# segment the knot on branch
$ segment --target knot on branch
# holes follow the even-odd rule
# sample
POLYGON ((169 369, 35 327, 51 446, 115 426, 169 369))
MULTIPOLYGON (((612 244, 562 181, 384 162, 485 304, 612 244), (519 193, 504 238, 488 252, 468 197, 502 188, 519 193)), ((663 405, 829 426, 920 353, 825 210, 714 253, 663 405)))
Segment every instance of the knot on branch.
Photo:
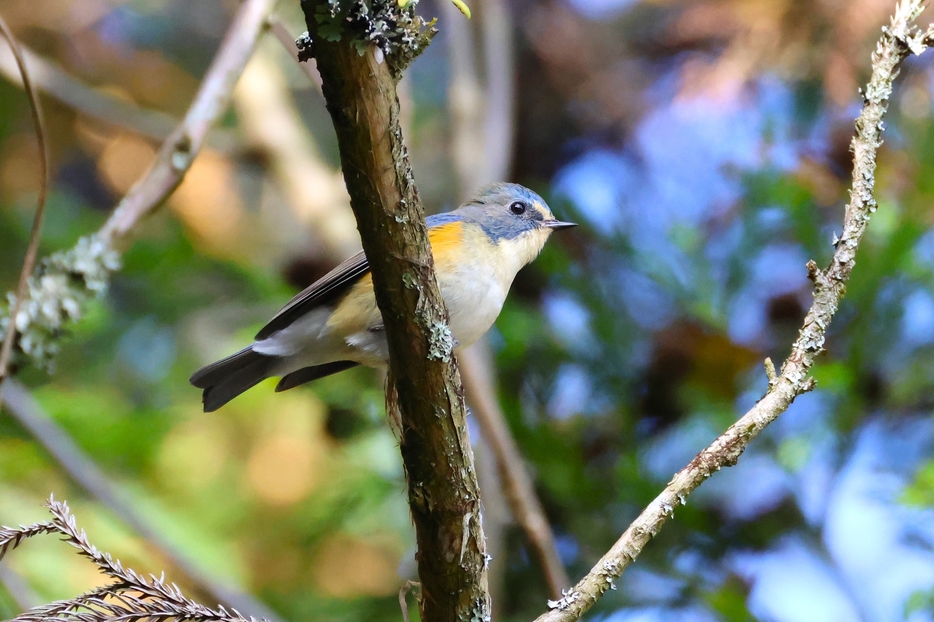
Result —
POLYGON ((812 281, 815 285, 819 285, 823 279, 823 274, 814 260, 809 260, 806 265, 808 273, 808 279, 812 281))
POLYGON ((314 52, 313 41, 309 33, 306 31, 299 36, 295 41, 296 46, 298 50, 297 58, 299 62, 306 62, 314 58, 314 52))

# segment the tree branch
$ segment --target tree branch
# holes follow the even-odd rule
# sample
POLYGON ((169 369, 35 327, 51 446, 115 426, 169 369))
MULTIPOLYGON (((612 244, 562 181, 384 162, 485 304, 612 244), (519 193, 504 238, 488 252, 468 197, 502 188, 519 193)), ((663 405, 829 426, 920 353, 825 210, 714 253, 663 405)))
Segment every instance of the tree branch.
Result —
MULTIPOLYGON (((21 349, 40 363, 48 361, 57 349, 57 340, 65 323, 79 319, 82 305, 91 297, 104 294, 111 273, 119 267, 118 248, 142 219, 155 210, 180 183, 205 140, 210 129, 227 108, 232 90, 251 55, 276 0, 246 0, 240 7, 183 121, 163 145, 155 162, 146 174, 123 199, 100 231, 82 240, 72 249, 57 253, 43 262, 36 275, 29 279, 29 295, 23 298, 22 309, 16 317, 21 349)), ((11 395, 5 401, 18 420, 48 450, 70 476, 127 523, 160 549, 200 587, 219 600, 234 604, 245 611, 260 612, 267 618, 275 619, 259 601, 244 593, 218 584, 185 559, 157 532, 148 528, 128 504, 121 500, 98 467, 58 428, 31 410, 28 393, 10 386, 11 395)))
POLYGON ((227 109, 232 91, 255 47, 256 42, 266 25, 266 20, 276 0, 246 0, 240 7, 184 119, 162 145, 153 164, 144 176, 118 204, 99 232, 81 239, 72 249, 59 252, 43 261, 37 273, 29 279, 28 295, 23 297, 21 309, 15 319, 20 336, 19 348, 39 366, 48 366, 58 349, 57 341, 67 323, 79 319, 88 300, 100 296, 106 291, 111 273, 118 269, 120 246, 140 221, 158 208, 181 182, 203 144, 210 129, 227 109))
MULTIPOLYGON (((481 79, 475 58, 478 54, 474 43, 477 39, 469 21, 462 19, 454 5, 441 3, 448 24, 449 60, 451 76, 448 94, 448 105, 452 128, 451 156, 458 179, 461 198, 472 195, 484 185, 506 178, 513 150, 514 132, 513 56, 510 44, 511 18, 501 0, 483 0, 479 6, 480 38, 485 80, 481 79)), ((493 454, 501 485, 512 516, 523 530, 541 567, 553 598, 559 598, 563 589, 571 583, 557 553, 554 538, 518 448, 511 435, 503 413, 495 399, 496 391, 491 372, 493 362, 488 349, 478 344, 458 354, 469 403, 486 445, 493 454)))
POLYGON ((129 234, 140 220, 156 209, 179 185, 201 148, 208 133, 228 107, 232 91, 252 54, 259 36, 267 26, 266 20, 277 0, 248 0, 242 4, 201 84, 193 102, 182 122, 163 143, 152 166, 147 173, 120 202, 108 220, 96 235, 96 240, 113 249, 129 234))
POLYGON ((337 134, 343 171, 365 251, 370 263, 377 303, 384 319, 390 354, 389 395, 396 394, 401 418, 401 451, 408 479, 409 502, 416 531, 418 568, 421 585, 420 612, 424 621, 490 620, 485 544, 481 524, 482 510, 466 425, 463 391, 453 353, 454 345, 437 282, 423 214, 399 124, 399 105, 396 93, 397 78, 406 65, 427 43, 430 36, 412 11, 412 2, 402 9, 393 1, 373 1, 367 14, 357 2, 342 11, 325 0, 305 0, 302 5, 313 44, 312 51, 322 77, 323 91, 337 134))
POLYGON ((510 432, 504 416, 495 398, 496 393, 489 367, 485 365, 481 353, 474 346, 462 352, 459 358, 468 399, 483 436, 495 457, 499 475, 506 498, 513 516, 526 535, 554 598, 559 598, 563 589, 570 585, 570 580, 558 555, 552 530, 537 496, 520 451, 510 432))
POLYGON ((28 280, 33 270, 37 256, 49 182, 49 156, 43 119, 39 98, 19 49, 18 43, 4 20, 0 17, 0 30, 5 38, 14 57, 26 92, 34 125, 39 150, 40 166, 40 182, 36 208, 26 253, 19 277, 15 297, 12 303, 10 315, 6 322, 2 345, 0 349, 0 396, 2 396, 2 385, 7 375, 18 328, 17 323, 10 320, 17 317, 28 288, 28 280))
MULTIPOLYGON (((274 16, 269 19, 269 26, 272 33, 279 41, 288 54, 290 58, 295 59, 299 58, 299 51, 296 41, 296 37, 293 36, 286 25, 278 17, 274 16)), ((313 63, 313 59, 310 59, 305 62, 299 63, 300 68, 314 85, 319 89, 321 88, 321 78, 313 63)))
MULTIPOLYGON (((264 162, 295 214, 307 228, 312 239, 308 254, 325 257, 335 265, 360 250, 359 238, 340 172, 323 161, 316 149, 312 135, 301 119, 283 73, 275 62, 260 49, 251 61, 234 92, 234 105, 238 113, 239 124, 251 146, 265 154, 264 162)), ((274 22, 283 28, 282 22, 274 22)))
POLYGON ((675 507, 685 503, 686 497, 718 470, 735 464, 749 442, 788 408, 797 396, 814 388, 814 380, 808 375, 816 356, 823 351, 826 331, 844 295, 846 283, 853 269, 859 242, 877 205, 873 193, 876 152, 882 141, 883 119, 899 64, 910 54, 924 51, 928 40, 913 24, 923 9, 923 0, 906 0, 898 4, 890 26, 883 29, 883 34, 872 57, 872 75, 864 94, 864 106, 856 122, 856 132, 851 144, 854 160, 850 200, 845 209, 843 234, 835 244, 835 252, 828 268, 821 272, 812 260, 807 265, 809 275, 814 284, 814 301, 788 357, 763 398, 724 433, 692 460, 647 507, 585 577, 558 601, 549 601, 550 611, 540 616, 536 622, 569 622, 579 619, 608 589, 612 589, 616 580, 673 513, 675 507))
MULTIPOLYGON (((32 81, 36 88, 45 94, 87 115, 110 124, 116 124, 153 139, 163 140, 177 124, 177 120, 170 115, 159 111, 139 107, 99 91, 64 71, 55 64, 24 46, 20 46, 21 54, 30 68, 32 81)), ((3 49, 0 53, 0 74, 15 84, 23 85, 14 56, 3 49)))

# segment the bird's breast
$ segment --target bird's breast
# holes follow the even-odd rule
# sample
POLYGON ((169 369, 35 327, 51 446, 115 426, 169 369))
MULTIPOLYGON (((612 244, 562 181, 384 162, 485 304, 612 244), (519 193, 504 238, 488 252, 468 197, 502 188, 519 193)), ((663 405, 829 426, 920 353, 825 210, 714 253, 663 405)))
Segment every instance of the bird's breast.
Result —
POLYGON ((491 327, 501 310, 514 275, 502 270, 496 259, 496 248, 484 239, 468 240, 464 247, 455 253, 435 253, 436 271, 442 295, 449 313, 451 331, 461 348, 469 346, 480 338, 491 327))

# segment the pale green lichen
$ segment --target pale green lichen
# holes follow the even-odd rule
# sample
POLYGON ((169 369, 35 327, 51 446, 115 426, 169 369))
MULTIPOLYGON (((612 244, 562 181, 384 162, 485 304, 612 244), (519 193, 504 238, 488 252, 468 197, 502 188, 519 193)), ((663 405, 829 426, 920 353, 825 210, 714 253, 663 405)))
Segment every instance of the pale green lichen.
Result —
MULTIPOLYGON (((79 320, 88 302, 101 297, 107 291, 111 273, 120 268, 119 255, 96 236, 81 238, 73 248, 56 253, 43 261, 28 282, 28 293, 17 313, 15 325, 19 334, 18 347, 39 368, 50 369, 59 348, 58 340, 65 331, 67 324, 79 320)), ((9 317, 16 300, 15 294, 11 292, 7 294, 8 306, 0 312, 0 331, 5 332, 9 322, 9 317)))
POLYGON ((550 609, 566 610, 578 600, 580 599, 581 595, 580 593, 571 588, 572 589, 562 589, 562 597, 558 600, 548 600, 547 604, 550 609))
MULTIPOLYGON (((362 56, 370 45, 375 45, 381 57, 387 59, 397 78, 407 65, 426 48, 437 31, 433 27, 434 21, 427 23, 413 11, 418 0, 410 0, 402 4, 397 0, 357 0, 351 1, 329 0, 325 3, 318 3, 311 10, 308 0, 302 1, 307 16, 316 22, 316 37, 329 41, 340 41, 345 35, 362 56)), ((313 41, 304 35, 299 40, 300 60, 307 60, 314 55, 313 41)))
POLYGON ((455 340, 448 324, 442 321, 429 323, 429 359, 438 360, 445 362, 450 362, 455 344, 455 340))
POLYGON ((491 622, 492 617, 490 611, 488 602, 478 597, 475 601, 471 610, 471 615, 470 622, 491 622))

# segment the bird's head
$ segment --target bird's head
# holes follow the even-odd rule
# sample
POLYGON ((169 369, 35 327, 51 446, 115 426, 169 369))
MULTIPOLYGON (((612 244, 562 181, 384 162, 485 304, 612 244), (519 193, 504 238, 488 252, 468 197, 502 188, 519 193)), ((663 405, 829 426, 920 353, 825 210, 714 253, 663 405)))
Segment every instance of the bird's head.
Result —
POLYGON ((576 226, 576 223, 557 221, 544 200, 536 193, 518 184, 508 183, 498 183, 483 189, 472 199, 456 211, 458 215, 479 225, 492 243, 515 261, 517 270, 537 257, 551 233, 556 230, 576 226))

